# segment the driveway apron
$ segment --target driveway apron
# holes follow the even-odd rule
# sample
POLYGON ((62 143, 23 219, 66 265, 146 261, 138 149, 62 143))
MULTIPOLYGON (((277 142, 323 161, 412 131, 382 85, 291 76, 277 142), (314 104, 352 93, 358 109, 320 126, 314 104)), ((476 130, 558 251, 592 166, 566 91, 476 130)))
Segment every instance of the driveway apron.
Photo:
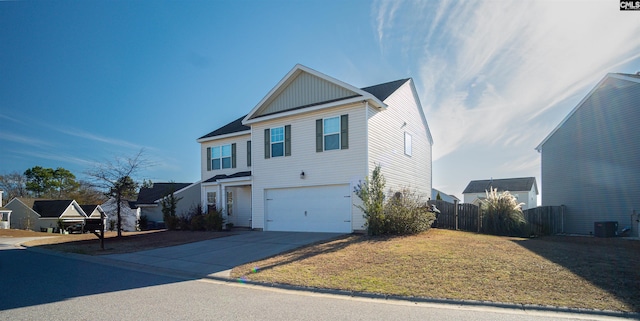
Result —
POLYGON ((184 274, 200 276, 207 276, 228 277, 231 269, 236 266, 259 260, 309 244, 332 239, 343 234, 333 233, 280 232, 279 232, 240 231, 235 235, 176 246, 123 254, 115 254, 103 256, 108 259, 141 265, 150 269, 172 270, 184 274))

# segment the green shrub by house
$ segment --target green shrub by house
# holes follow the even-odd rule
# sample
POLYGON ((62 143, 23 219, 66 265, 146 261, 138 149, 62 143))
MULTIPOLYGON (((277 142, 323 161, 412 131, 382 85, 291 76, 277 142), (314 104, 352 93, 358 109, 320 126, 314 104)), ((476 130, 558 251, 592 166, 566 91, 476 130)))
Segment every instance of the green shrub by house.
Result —
POLYGON ((384 190, 386 182, 384 177, 380 171, 380 165, 377 165, 372 172, 371 178, 366 177, 364 182, 357 185, 354 191, 358 197, 362 200, 362 205, 355 205, 364 212, 364 216, 366 220, 367 231, 369 235, 398 235, 415 234, 428 230, 435 219, 435 215, 429 211, 429 208, 418 194, 408 189, 404 189, 396 192, 390 190, 391 197, 385 203, 385 195, 384 190))

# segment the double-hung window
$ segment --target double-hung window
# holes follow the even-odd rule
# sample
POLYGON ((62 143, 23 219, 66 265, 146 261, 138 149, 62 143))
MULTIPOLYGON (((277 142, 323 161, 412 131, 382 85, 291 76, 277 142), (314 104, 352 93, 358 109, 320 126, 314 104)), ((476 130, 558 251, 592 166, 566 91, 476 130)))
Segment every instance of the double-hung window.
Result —
POLYGON ((348 149, 349 142, 348 133, 348 115, 343 115, 321 119, 316 119, 316 152, 320 152, 332 150, 348 149))
POLYGON ((340 149, 340 117, 334 117, 330 118, 325 118, 323 121, 323 134, 324 150, 333 150, 340 149))
POLYGON ((265 159, 273 157, 291 156, 291 125, 284 125, 286 126, 272 128, 268 128, 264 130, 264 145, 265 159))
POLYGON ((207 157, 208 159, 207 170, 216 170, 230 168, 235 168, 235 144, 229 144, 207 148, 207 157))
POLYGON ((270 132, 271 138, 271 147, 270 145, 271 151, 271 157, 275 157, 284 156, 284 127, 278 127, 276 128, 272 128, 270 132))

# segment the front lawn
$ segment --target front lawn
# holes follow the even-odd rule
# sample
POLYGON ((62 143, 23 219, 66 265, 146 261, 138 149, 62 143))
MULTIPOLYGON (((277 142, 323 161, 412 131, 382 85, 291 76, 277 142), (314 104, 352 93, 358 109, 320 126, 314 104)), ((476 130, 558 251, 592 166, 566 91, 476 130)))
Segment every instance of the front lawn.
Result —
POLYGON ((275 257, 237 267, 232 271, 232 277, 263 282, 396 295, 485 301, 624 311, 640 312, 640 242, 621 239, 603 239, 583 237, 547 237, 536 239, 510 238, 455 231, 433 229, 420 235, 403 237, 375 238, 359 235, 352 235, 326 243, 303 248, 275 257))
MULTIPOLYGON (((117 254, 126 253, 184 244, 233 235, 233 232, 194 231, 180 231, 155 230, 151 231, 129 232, 122 232, 123 237, 118 237, 116 232, 105 232, 104 250, 100 248, 100 241, 98 237, 91 233, 83 234, 72 234, 64 235, 47 233, 31 232, 30 231, 20 232, 20 236, 43 236, 43 238, 24 243, 23 245, 29 247, 39 247, 45 249, 63 252, 67 252, 90 255, 96 255, 117 254)), ((16 231, 14 230, 0 230, 0 237, 4 235, 16 237, 16 232, 9 233, 4 231, 16 231)))

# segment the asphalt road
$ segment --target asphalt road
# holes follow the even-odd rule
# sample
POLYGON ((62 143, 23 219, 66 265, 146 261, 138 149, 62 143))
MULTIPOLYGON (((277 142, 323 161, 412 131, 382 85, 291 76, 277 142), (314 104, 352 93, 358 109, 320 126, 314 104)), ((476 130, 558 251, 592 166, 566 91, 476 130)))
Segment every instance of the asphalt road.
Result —
POLYGON ((541 311, 529 311, 484 307, 475 307, 348 297, 261 287, 203 279, 184 279, 121 268, 116 266, 97 264, 92 262, 5 246, 0 249, 0 320, 115 320, 119 319, 140 320, 524 320, 565 320, 616 319, 608 316, 567 314, 541 311))

